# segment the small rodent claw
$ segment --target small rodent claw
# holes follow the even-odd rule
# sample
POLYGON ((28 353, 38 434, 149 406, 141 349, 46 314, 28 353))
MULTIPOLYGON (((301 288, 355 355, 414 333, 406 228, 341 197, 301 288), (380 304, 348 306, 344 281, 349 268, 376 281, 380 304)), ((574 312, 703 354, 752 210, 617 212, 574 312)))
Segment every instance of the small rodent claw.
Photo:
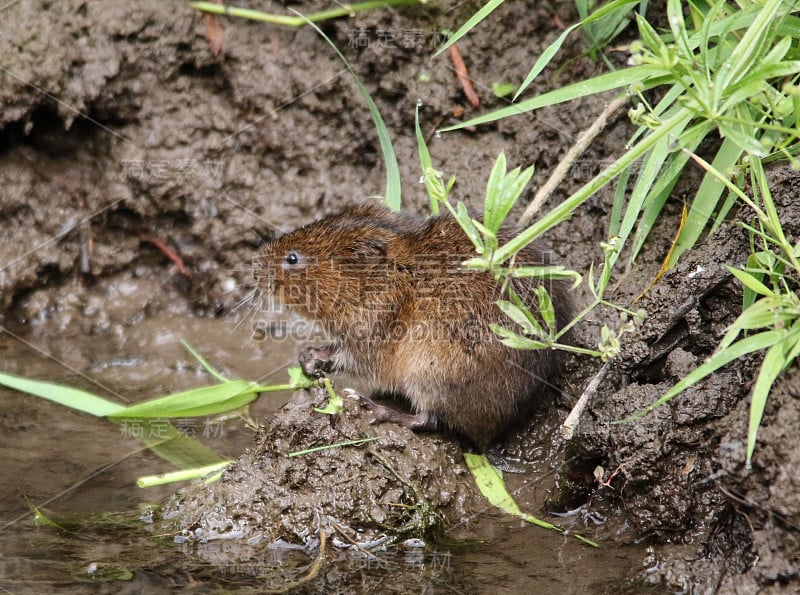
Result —
POLYGON ((359 392, 351 388, 344 388, 339 392, 344 396, 352 399, 361 400, 366 399, 359 392))

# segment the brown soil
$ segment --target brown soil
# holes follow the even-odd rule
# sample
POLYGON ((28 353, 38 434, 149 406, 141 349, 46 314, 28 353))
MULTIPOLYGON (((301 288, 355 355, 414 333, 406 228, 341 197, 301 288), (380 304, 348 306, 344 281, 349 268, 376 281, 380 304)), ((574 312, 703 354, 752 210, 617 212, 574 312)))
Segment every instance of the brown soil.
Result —
MULTIPOLYGON (((286 29, 226 19, 224 49, 217 57, 209 50, 202 17, 181 5, 148 0, 131 4, 76 0, 54 3, 32 0, 7 6, 0 31, 0 222, 5 234, 0 256, 0 324, 24 332, 32 325, 57 332, 66 329, 102 338, 166 313, 190 311, 198 316, 228 314, 252 286, 249 264, 263 238, 383 191, 384 177, 378 142, 366 108, 346 70, 322 40, 310 29, 286 29), (155 247, 154 238, 176 250, 189 272, 187 277, 155 247), (125 287, 137 287, 137 302, 125 302, 125 287)), ((615 544, 648 543, 643 574, 628 567, 629 578, 683 592, 790 592, 800 584, 798 435, 800 414, 797 368, 787 370, 774 389, 764 418, 752 471, 743 468, 750 389, 759 358, 737 361, 676 400, 632 425, 610 425, 650 403, 709 354, 740 309, 741 291, 721 265, 743 263, 749 238, 731 225, 689 255, 642 300, 648 321, 628 342, 576 435, 566 446, 553 436, 557 423, 596 370, 596 362, 572 361, 558 408, 509 439, 505 453, 532 473, 570 461, 553 481, 562 492, 549 498, 552 510, 583 504, 585 512, 617 518, 615 544), (614 477, 606 488, 584 481, 598 464, 614 477)), ((577 18, 572 2, 549 4, 508 1, 459 45, 483 104, 476 111, 467 104, 446 55, 431 61, 441 28, 455 28, 480 5, 449 3, 394 10, 386 9, 324 24, 324 29, 345 53, 378 105, 392 135, 404 186, 404 209, 426 211, 413 130, 414 107, 422 100, 421 119, 436 167, 459 178, 454 198, 479 205, 491 163, 503 149, 512 165, 535 164, 534 189, 543 182, 583 128, 602 110, 604 98, 594 98, 538 111, 470 131, 433 136, 435 129, 504 104, 490 92, 491 82, 522 81, 535 56, 560 33, 554 15, 569 24, 577 18)), ((305 426, 294 416, 309 409, 309 397, 298 396, 277 418, 270 433, 211 491, 219 508, 183 508, 184 528, 195 532, 222 517, 259 522, 272 513, 253 504, 305 503, 270 529, 270 539, 300 540, 304 528, 314 531, 309 502, 340 520, 345 506, 355 528, 370 530, 393 516, 385 503, 416 498, 371 451, 425 494, 451 527, 476 505, 456 448, 448 438, 417 437, 381 425, 379 443, 277 465, 268 464, 306 438, 334 442, 364 434, 356 413, 335 421, 319 416, 305 426), (379 482, 316 493, 334 463, 347 475, 361 471, 379 482), (371 495, 360 499, 351 491, 364 488, 371 495)), ((600 259, 611 195, 606 188, 548 237, 559 258, 580 271, 600 259)), ((633 128, 620 116, 590 149, 551 201, 556 202, 585 182, 621 150, 633 128)), ((528 91, 529 95, 601 72, 601 66, 580 55, 583 40, 574 34, 562 50, 561 70, 547 69, 528 91)), ((666 223, 612 298, 627 304, 648 284, 669 246, 673 226, 666 223)), ((797 175, 776 169, 770 176, 791 241, 798 241, 797 175)), ((598 313, 580 332, 582 341, 591 342, 608 313, 598 313)), ((522 507, 534 488, 510 477, 522 507)), ((195 488, 182 494, 183 504, 198 505, 195 488)), ((667 205, 668 217, 678 215, 680 200, 667 205)), ((683 182, 690 188, 697 172, 683 182)))

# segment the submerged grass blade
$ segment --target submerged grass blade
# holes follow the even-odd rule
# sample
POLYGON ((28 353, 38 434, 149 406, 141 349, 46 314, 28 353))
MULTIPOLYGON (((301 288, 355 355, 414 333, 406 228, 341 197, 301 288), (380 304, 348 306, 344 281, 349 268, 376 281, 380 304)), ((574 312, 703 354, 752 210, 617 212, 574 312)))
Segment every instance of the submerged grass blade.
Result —
POLYGON ((70 408, 99 417, 105 417, 119 425, 123 437, 136 439, 149 448, 159 457, 181 468, 195 467, 201 465, 216 463, 222 460, 216 453, 191 437, 179 431, 168 422, 143 419, 116 419, 112 416, 125 412, 127 408, 90 393, 67 386, 22 378, 0 372, 0 383, 13 389, 47 399, 70 408))
POLYGON ((190 469, 202 466, 218 464, 224 461, 217 453, 187 433, 179 430, 173 425, 165 420, 131 419, 109 419, 114 423, 119 426, 121 435, 125 438, 133 439, 138 441, 160 458, 180 469, 190 469))
POLYGON ((226 382, 230 380, 224 376, 209 364, 187 341, 181 339, 181 343, 184 347, 203 367, 211 375, 221 382, 226 382))

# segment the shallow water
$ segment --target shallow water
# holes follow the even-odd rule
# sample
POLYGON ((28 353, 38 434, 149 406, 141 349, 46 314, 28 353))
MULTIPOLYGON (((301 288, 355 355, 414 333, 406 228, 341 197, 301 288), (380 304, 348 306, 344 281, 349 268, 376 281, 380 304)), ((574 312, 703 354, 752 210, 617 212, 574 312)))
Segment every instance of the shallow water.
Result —
MULTIPOLYGON (((241 549, 221 543, 188 545, 154 537, 152 525, 138 521, 140 505, 162 502, 176 487, 137 488, 137 477, 174 469, 169 464, 142 448, 126 428, 20 393, 0 388, 0 447, 5 477, 0 486, 0 586, 13 593, 69 592, 156 592, 190 584, 202 593, 221 585, 233 589, 283 585, 283 581, 305 575, 313 553, 264 550, 250 559, 241 559, 241 549), (30 506, 36 506, 61 525, 77 520, 65 531, 33 524, 30 506), (133 526, 98 520, 98 514, 121 513, 134 520, 133 526), (130 580, 101 581, 98 577, 112 569, 131 571, 130 580)), ((619 545, 627 541, 624 520, 615 517, 600 526, 582 516, 551 520, 604 543, 598 551, 570 539, 502 516, 489 505, 449 530, 447 534, 471 537, 470 546, 431 544, 421 548, 400 545, 380 554, 377 561, 343 555, 330 547, 323 584, 303 587, 309 591, 375 592, 402 588, 403 592, 524 592, 535 586, 546 586, 555 593, 616 592, 630 587, 625 580, 639 569, 644 548, 619 545)), ((165 313, 101 337, 53 330, 45 322, 18 335, 0 334, 2 371, 71 385, 120 402, 141 400, 208 384, 212 381, 179 342, 184 339, 227 376, 277 384, 286 381, 285 368, 293 363, 299 346, 293 339, 253 341, 252 321, 238 326, 231 321, 165 313)), ((222 420, 188 419, 177 422, 177 426, 226 458, 234 458, 252 443, 253 432, 239 416, 222 420)), ((525 474, 507 478, 522 508, 540 516, 556 485, 551 467, 558 463, 543 445, 534 448, 542 458, 525 474)), ((265 395, 251 406, 251 418, 263 422, 288 398, 287 392, 265 395)))

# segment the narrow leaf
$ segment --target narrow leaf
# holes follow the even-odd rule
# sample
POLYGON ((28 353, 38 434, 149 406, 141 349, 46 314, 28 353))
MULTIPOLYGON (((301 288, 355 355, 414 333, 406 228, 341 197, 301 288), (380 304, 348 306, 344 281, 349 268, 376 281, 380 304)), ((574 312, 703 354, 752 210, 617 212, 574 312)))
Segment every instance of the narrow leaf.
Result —
MULTIPOLYGON (((567 534, 564 530, 556 525, 522 512, 506 488, 501 472, 491 465, 485 456, 471 453, 464 453, 465 462, 471 473, 479 490, 491 504, 506 513, 517 517, 537 526, 567 534)), ((594 547, 599 547, 596 543, 573 533, 579 540, 594 547)))
POLYGON ((44 398, 79 411, 100 417, 111 415, 125 409, 125 407, 97 396, 91 393, 70 387, 48 382, 27 379, 9 374, 0 373, 0 384, 16 390, 44 398))
POLYGON ((760 295, 772 297, 775 294, 769 288, 751 274, 741 270, 725 265, 726 269, 744 284, 750 290, 760 295))
POLYGON ((769 392, 775 380, 785 366, 784 342, 779 342, 771 347, 766 354, 754 385, 750 411, 746 460, 746 466, 750 469, 758 432, 769 392))
POLYGON ((433 55, 433 58, 437 57, 460 39, 476 26, 505 1, 503 0, 490 0, 459 28, 433 55))
POLYGON ((688 388, 692 386, 726 364, 746 354, 770 347, 781 340, 786 335, 784 331, 773 330, 760 333, 741 340, 722 351, 713 355, 703 364, 687 375, 663 396, 654 403, 633 415, 620 421, 622 423, 633 421, 667 402, 688 388))
POLYGON ((634 83, 648 79, 648 75, 653 75, 657 72, 651 66, 637 66, 605 74, 584 81, 580 81, 509 106, 449 127, 444 128, 440 131, 445 132, 486 123, 536 110, 540 108, 576 99, 582 97, 624 87, 634 83))
POLYGON ((389 209, 396 212, 400 210, 401 200, 401 182, 398 163, 387 128, 376 105, 354 70, 344 56, 337 47, 317 25, 307 19, 298 12, 292 10, 311 26, 332 48, 350 73, 362 97, 368 105, 378 136, 386 172, 385 202, 389 209))
POLYGON ((237 409, 255 400, 258 396, 250 382, 243 380, 235 380, 211 386, 194 389, 142 402, 112 413, 107 417, 118 419, 126 418, 131 419, 190 417, 212 415, 237 409))

